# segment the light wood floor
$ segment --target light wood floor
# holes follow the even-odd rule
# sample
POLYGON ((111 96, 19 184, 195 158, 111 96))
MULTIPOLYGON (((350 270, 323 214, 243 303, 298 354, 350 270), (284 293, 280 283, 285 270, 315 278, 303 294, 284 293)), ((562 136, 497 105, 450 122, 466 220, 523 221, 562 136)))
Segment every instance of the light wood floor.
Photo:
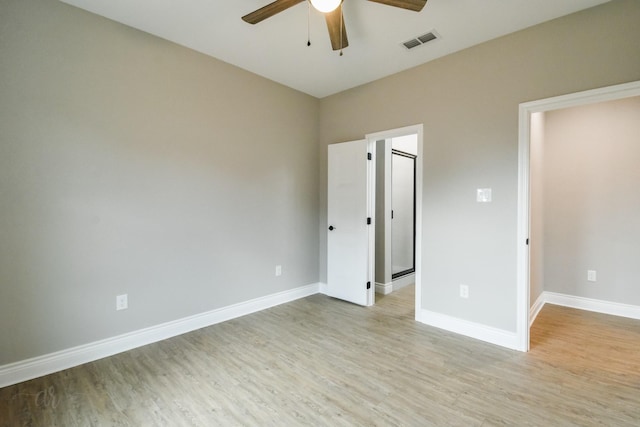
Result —
POLYGON ((408 287, 385 297, 378 297, 378 305, 366 309, 318 295, 21 384, 0 389, 0 426, 208 426, 219 425, 294 426, 298 425, 331 426, 370 425, 432 426, 567 426, 571 425, 640 426, 640 322, 547 305, 532 328, 532 350, 527 354, 512 351, 413 322, 413 288, 408 287))

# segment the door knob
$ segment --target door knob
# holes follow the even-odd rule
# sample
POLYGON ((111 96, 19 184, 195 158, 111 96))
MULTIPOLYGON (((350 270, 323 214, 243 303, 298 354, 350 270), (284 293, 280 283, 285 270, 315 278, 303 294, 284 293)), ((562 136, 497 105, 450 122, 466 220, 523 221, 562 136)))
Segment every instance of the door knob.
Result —
POLYGON ((336 228, 335 227, 331 225, 328 229, 331 231, 332 231, 336 228))

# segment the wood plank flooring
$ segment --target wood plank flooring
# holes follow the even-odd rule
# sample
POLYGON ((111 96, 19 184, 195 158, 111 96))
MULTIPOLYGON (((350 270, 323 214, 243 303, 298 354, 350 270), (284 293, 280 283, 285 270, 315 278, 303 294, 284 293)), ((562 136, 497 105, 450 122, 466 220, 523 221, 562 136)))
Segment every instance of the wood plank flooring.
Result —
POLYGON ((512 351, 416 323, 413 319, 413 288, 407 287, 381 298, 375 307, 364 308, 317 295, 34 380, 0 389, 0 426, 295 426, 299 425, 330 426, 374 425, 387 426, 640 426, 640 322, 548 305, 542 310, 532 330, 532 349, 528 354, 512 351))

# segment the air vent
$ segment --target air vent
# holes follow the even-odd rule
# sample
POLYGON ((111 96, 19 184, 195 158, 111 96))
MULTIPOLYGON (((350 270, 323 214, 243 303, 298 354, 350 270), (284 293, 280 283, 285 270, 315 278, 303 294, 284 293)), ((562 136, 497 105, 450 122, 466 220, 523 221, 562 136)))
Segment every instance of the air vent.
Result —
POLYGON ((417 39, 413 39, 403 43, 403 44, 407 49, 411 49, 421 45, 422 43, 417 39))
POLYGON ((432 31, 427 33, 407 41, 403 42, 402 45, 408 50, 409 50, 422 45, 433 41, 439 39, 439 35, 434 31, 432 31))
POLYGON ((421 43, 425 44, 437 38, 435 34, 431 32, 428 33, 423 35, 417 38, 421 43))

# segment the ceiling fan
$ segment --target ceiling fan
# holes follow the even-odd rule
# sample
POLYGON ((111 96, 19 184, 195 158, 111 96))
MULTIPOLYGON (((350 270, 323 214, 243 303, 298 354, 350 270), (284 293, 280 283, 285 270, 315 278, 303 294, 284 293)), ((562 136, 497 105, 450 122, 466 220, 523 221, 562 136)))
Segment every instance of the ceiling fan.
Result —
MULTIPOLYGON (((312 6, 319 11, 324 13, 333 50, 340 50, 348 46, 348 42, 346 30, 343 20, 342 9, 342 4, 343 0, 309 0, 312 6)), ((289 8, 307 0, 275 0, 275 1, 242 17, 242 20, 250 24, 256 24, 289 8)), ((368 0, 378 3, 418 12, 422 10, 428 0, 368 0)))

